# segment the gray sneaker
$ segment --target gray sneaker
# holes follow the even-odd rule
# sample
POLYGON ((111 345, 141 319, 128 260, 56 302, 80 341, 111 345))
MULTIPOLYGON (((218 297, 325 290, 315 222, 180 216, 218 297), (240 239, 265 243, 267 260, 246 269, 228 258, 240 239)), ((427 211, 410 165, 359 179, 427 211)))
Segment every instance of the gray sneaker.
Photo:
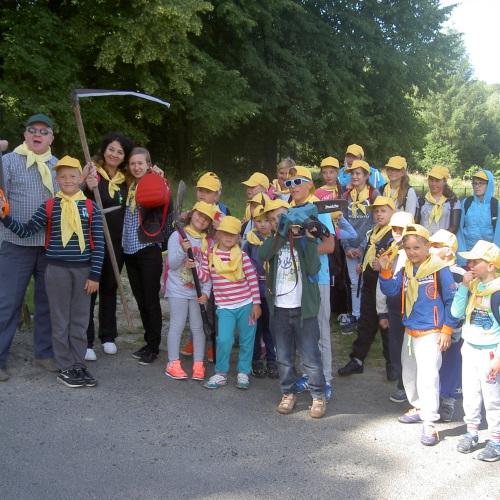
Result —
POLYGON ((494 462, 500 460, 500 446, 494 444, 490 441, 488 441, 487 445, 482 451, 477 454, 476 458, 481 461, 494 462))
POLYGON ((462 436, 459 441, 457 445, 457 451, 464 454, 469 453, 471 452, 478 441, 478 436, 473 436, 469 433, 468 432, 462 436))
POLYGON ((41 367, 48 371, 53 372, 59 372, 59 368, 56 365, 54 358, 49 358, 39 359, 35 358, 31 361, 33 365, 41 367))
POLYGON ((454 413, 454 404, 452 403, 442 403, 438 411, 441 421, 445 422, 449 422, 452 420, 454 413))
POLYGON ((397 403, 403 403, 408 400, 407 399, 406 393, 404 389, 401 390, 397 389, 390 397, 390 401, 397 403))
POLYGON ((0 381, 5 381, 9 379, 9 375, 6 372, 4 368, 0 368, 0 381))

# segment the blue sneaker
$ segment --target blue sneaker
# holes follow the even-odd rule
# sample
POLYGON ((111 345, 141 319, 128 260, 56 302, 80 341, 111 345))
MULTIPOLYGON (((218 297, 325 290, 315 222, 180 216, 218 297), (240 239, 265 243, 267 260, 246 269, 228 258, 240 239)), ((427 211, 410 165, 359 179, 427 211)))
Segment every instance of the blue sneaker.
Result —
POLYGON ((327 383, 326 385, 325 396, 326 403, 329 403, 331 398, 332 390, 331 384, 327 383))
POLYGON ((421 442, 423 445, 430 446, 436 445, 439 441, 439 435, 436 429, 433 425, 426 425, 424 424, 421 438, 421 442))
POLYGON ((417 423, 422 421, 420 417, 419 412, 416 408, 413 408, 409 410, 403 415, 398 417, 398 421, 402 423, 417 423))
POLYGON ((483 461, 492 462, 500 460, 500 446, 492 443, 490 439, 485 448, 481 452, 477 454, 476 459, 483 461))
POLYGON ((470 453, 478 442, 478 435, 473 436, 468 432, 462 436, 459 441, 457 445, 457 450, 461 453, 470 453))
POLYGON ((308 375, 304 375, 298 379, 295 383, 296 389, 297 387, 297 393, 301 393, 307 390, 309 390, 308 381, 308 375))

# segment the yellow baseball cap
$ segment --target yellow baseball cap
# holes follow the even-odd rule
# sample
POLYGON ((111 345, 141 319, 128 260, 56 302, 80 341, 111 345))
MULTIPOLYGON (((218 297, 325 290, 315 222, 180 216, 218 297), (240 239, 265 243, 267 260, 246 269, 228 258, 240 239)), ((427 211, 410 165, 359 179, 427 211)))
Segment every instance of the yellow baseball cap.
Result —
POLYGON ((292 206, 290 204, 283 200, 278 198, 278 199, 271 200, 271 201, 265 204, 263 213, 267 213, 271 211, 275 210, 279 208, 284 208, 288 209, 292 206))
POLYGON ((193 211, 195 210, 207 216, 211 219, 214 220, 215 216, 219 212, 213 204, 205 203, 207 202, 200 201, 195 204, 192 209, 193 211))
POLYGON ((65 156, 57 162, 52 168, 52 170, 56 170, 61 167, 68 167, 77 168, 82 174, 82 168, 79 160, 75 158, 69 156, 65 156))
POLYGON ((307 168, 303 166, 295 166, 290 168, 287 175, 287 179, 297 177, 303 177, 312 180, 312 176, 311 171, 307 168))
POLYGON ((346 151, 345 154, 351 154, 355 156, 359 156, 364 157, 364 151, 362 147, 356 144, 352 144, 348 146, 346 151))
POLYGON ((220 187, 220 181, 217 175, 213 172, 208 172, 200 177, 197 183, 196 188, 202 188, 207 189, 215 192, 219 191, 220 187))
POLYGON ((320 168, 329 166, 331 167, 340 168, 340 166, 339 161, 335 158, 330 156, 323 159, 320 164, 320 168))
POLYGON ((260 192, 253 196, 250 200, 246 200, 246 203, 257 203, 261 205, 265 205, 267 203, 271 201, 271 199, 269 195, 263 192, 260 192))
POLYGON ((474 246, 471 251, 465 252, 458 252, 458 256, 459 255, 467 260, 474 260, 479 259, 484 260, 489 263, 493 263, 496 268, 500 268, 500 250, 494 243, 488 242, 484 240, 479 240, 474 246))
POLYGON ((392 210, 396 210, 394 202, 391 198, 382 196, 377 196, 372 205, 368 206, 367 209, 370 210, 374 210, 375 207, 380 206, 385 206, 385 205, 389 206, 392 210))
POLYGON ((479 170, 475 175, 474 173, 473 178, 479 178, 488 182, 489 182, 489 179, 485 171, 483 170, 479 170))
POLYGON ((269 189, 270 184, 269 180, 267 176, 261 173, 257 172, 253 173, 248 180, 241 183, 249 187, 254 187, 259 185, 263 186, 266 190, 269 189))
POLYGON ((414 224, 412 225, 408 225, 404 230, 402 235, 403 239, 406 236, 413 235, 417 235, 422 237, 429 241, 430 237, 429 231, 424 227, 418 224, 414 224))
POLYGON ((363 160, 354 160, 350 168, 345 168, 344 172, 346 173, 350 173, 351 172, 357 168, 362 168, 370 174, 371 172, 369 164, 365 161, 363 160))
POLYGON ((401 156, 394 156, 389 159, 387 164, 385 166, 390 168, 399 169, 406 169, 407 167, 407 162, 405 158, 401 156))
POLYGON ((409 225, 414 225, 414 217, 411 213, 400 211, 402 212, 395 212, 392 216, 390 220, 389 225, 395 227, 400 227, 405 228, 409 225))
POLYGON ((428 177, 433 177, 436 179, 441 179, 445 178, 445 179, 449 177, 449 169, 443 166, 437 165, 438 166, 434 166, 430 171, 429 170, 428 177))
POLYGON ((264 206, 262 205, 257 205, 252 214, 253 219, 257 219, 259 220, 266 219, 265 210, 264 206))
POLYGON ((222 218, 218 228, 216 229, 219 231, 223 231, 232 234, 240 234, 242 226, 240 220, 232 216, 226 216, 222 218))
POLYGON ((431 236, 429 240, 430 242, 440 244, 445 247, 450 248, 455 254, 458 248, 458 241, 456 235, 444 229, 439 229, 436 233, 431 236))

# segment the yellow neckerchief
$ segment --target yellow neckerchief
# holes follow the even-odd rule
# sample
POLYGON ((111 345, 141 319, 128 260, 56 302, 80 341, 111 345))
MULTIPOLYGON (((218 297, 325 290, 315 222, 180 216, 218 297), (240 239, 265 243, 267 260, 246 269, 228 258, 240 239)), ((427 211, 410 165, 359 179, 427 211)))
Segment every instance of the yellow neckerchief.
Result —
POLYGON ((326 190, 328 191, 332 191, 332 198, 335 199, 339 195, 337 186, 331 186, 325 185, 319 188, 320 189, 326 190))
POLYGON ((433 218, 437 225, 443 214, 444 208, 443 210, 443 205, 447 200, 446 196, 441 195, 440 201, 436 201, 432 195, 429 190, 425 196, 425 199, 430 203, 434 205, 431 211, 429 219, 429 227, 433 220, 433 218))
POLYGON ((23 144, 17 147, 14 152, 20 155, 27 157, 26 164, 27 169, 31 167, 35 163, 36 163, 44 185, 50 192, 54 196, 54 192, 53 179, 50 170, 46 163, 52 156, 50 146, 46 153, 39 155, 28 149, 26 142, 23 142, 23 144))
POLYGON ((207 234, 205 233, 198 233, 192 226, 188 225, 184 227, 185 232, 192 236, 193 238, 202 240, 201 245, 201 250, 205 252, 208 248, 208 243, 206 239, 207 234))
POLYGON ((81 190, 72 196, 68 196, 60 191, 55 196, 61 198, 61 235, 63 247, 66 247, 74 232, 78 237, 81 254, 85 249, 85 241, 78 207, 76 201, 85 200, 86 198, 81 190))
POLYGON ((134 214, 136 206, 137 205, 135 197, 137 184, 137 180, 131 184, 129 188, 126 203, 127 206, 131 205, 130 206, 131 213, 134 214))
MULTIPOLYGON (((300 204, 306 203, 310 203, 318 201, 321 201, 315 195, 311 194, 304 200, 300 204)), ((292 200, 290 204, 292 206, 296 206, 297 204, 295 200, 292 200)))
POLYGON ((279 181, 278 179, 274 179, 272 182, 272 184, 275 190, 277 190, 281 192, 281 194, 288 194, 290 193, 289 189, 288 189, 285 187, 282 188, 279 183, 279 181))
POLYGON ((399 186, 395 189, 394 194, 391 195, 391 191, 392 189, 390 185, 390 182, 388 182, 385 187, 384 189, 383 196, 386 197, 391 198, 395 203, 396 204, 399 193, 399 186))
POLYGON ((104 179, 108 181, 108 192, 111 199, 113 199, 116 192, 120 190, 120 186, 125 180, 125 175, 121 171, 117 170, 115 176, 111 179, 108 174, 103 168, 99 166, 96 170, 104 179))
POLYGON ((235 244, 231 249, 229 262, 223 262, 221 258, 215 253, 218 249, 218 244, 215 245, 209 257, 210 267, 213 265, 215 269, 215 273, 233 282, 241 281, 245 276, 242 265, 242 252, 238 244, 235 244))
POLYGON ((390 231, 392 231, 392 227, 389 225, 383 226, 377 225, 373 230, 369 238, 369 242, 370 244, 366 252, 365 257, 363 264, 363 272, 367 266, 372 264, 376 257, 376 244, 390 231))
POLYGON ((369 188, 366 184, 362 191, 358 193, 354 187, 350 192, 350 196, 353 201, 351 208, 352 217, 356 219, 357 211, 358 207, 365 216, 367 207, 363 204, 369 197, 370 192, 369 188))
POLYGON ((260 246, 263 244, 263 240, 262 240, 258 237, 256 233, 258 232, 257 229, 253 229, 247 233, 246 236, 247 241, 252 245, 256 246, 260 246))
POLYGON ((470 324, 471 315, 475 307, 476 303, 476 297, 482 297, 486 296, 491 295, 500 290, 500 278, 497 278, 486 284, 486 288, 483 290, 479 290, 478 287, 481 282, 479 278, 475 278, 470 284, 469 288, 471 295, 468 302, 466 309, 466 322, 470 324))
POLYGON ((405 306, 406 304, 406 317, 410 316, 415 302, 418 296, 418 287, 419 289, 418 279, 431 275, 450 265, 450 263, 444 261, 434 254, 430 254, 428 258, 419 266, 414 277, 413 274, 414 265, 408 259, 405 265, 405 273, 409 280, 406 295, 405 306))

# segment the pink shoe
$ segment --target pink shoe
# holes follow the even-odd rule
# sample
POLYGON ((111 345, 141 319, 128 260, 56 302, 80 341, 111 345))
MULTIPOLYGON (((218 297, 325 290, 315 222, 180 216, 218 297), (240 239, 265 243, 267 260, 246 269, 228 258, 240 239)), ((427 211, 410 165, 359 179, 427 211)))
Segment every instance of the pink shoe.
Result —
POLYGON ((166 367, 165 374, 166 375, 174 379, 180 380, 185 379, 189 378, 188 377, 187 373, 183 370, 179 359, 168 363, 166 367))
POLYGON ((194 362, 193 367, 192 379, 195 380, 203 380, 205 377, 205 368, 203 362, 194 362))

